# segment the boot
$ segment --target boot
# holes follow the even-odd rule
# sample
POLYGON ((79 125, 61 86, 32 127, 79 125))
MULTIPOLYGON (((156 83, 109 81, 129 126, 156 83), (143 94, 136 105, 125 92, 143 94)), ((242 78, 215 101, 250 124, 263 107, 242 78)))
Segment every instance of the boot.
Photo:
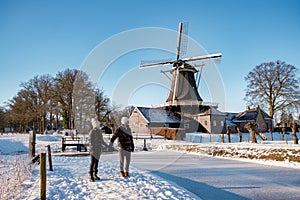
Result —
POLYGON ((120 173, 120 177, 125 178, 125 174, 124 171, 121 171, 120 173))
POLYGON ((97 174, 95 174, 94 177, 95 180, 100 180, 100 177, 97 176, 97 174))
POLYGON ((129 177, 129 172, 124 172, 125 177, 129 177))
POLYGON ((90 182, 94 182, 95 180, 95 178, 94 178, 92 173, 90 173, 90 182))
POLYGON ((95 182, 95 180, 93 176, 90 177, 90 182, 95 182))

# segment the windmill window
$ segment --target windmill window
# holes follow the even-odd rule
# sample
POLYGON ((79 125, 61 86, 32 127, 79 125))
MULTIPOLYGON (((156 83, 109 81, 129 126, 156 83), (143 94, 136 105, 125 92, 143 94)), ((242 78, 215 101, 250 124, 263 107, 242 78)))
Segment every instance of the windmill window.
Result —
POLYGON ((216 120, 213 121, 213 126, 216 126, 217 124, 216 120))
POLYGON ((224 121, 221 121, 221 125, 223 128, 224 124, 224 121))
POLYGON ((207 121, 205 121, 204 124, 207 125, 207 121))

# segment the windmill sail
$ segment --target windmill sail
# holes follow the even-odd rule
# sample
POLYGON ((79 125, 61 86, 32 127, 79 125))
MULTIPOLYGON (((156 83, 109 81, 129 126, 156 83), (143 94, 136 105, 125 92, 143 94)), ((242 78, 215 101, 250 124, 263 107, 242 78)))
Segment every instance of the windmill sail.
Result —
POLYGON ((162 60, 157 60, 145 61, 141 61, 140 68, 144 68, 151 67, 160 66, 169 65, 173 63, 172 59, 160 59, 162 60))
POLYGON ((183 22, 179 23, 178 32, 178 41, 176 55, 176 60, 179 60, 180 56, 182 56, 186 54, 188 38, 187 34, 188 32, 187 26, 188 27, 188 22, 182 23, 183 22))

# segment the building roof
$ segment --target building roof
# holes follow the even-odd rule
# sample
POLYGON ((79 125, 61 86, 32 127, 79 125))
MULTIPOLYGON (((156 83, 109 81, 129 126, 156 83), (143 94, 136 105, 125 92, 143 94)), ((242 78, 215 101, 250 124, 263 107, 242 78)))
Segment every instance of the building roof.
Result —
POLYGON ((244 111, 237 114, 231 118, 231 121, 235 123, 240 122, 255 122, 259 113, 259 111, 262 115, 264 119, 273 119, 261 109, 260 108, 259 106, 256 107, 251 109, 249 108, 244 111))
POLYGON ((164 108, 157 108, 141 107, 137 107, 138 111, 139 110, 149 123, 180 123, 181 120, 180 117, 175 114, 171 111, 167 110, 164 108))
POLYGON ((226 115, 226 119, 225 117, 226 121, 226 126, 236 127, 238 125, 234 123, 233 124, 232 119, 239 113, 231 113, 227 112, 226 115))
POLYGON ((210 106, 210 114, 215 115, 226 115, 226 113, 219 111, 216 107, 212 106, 210 106))

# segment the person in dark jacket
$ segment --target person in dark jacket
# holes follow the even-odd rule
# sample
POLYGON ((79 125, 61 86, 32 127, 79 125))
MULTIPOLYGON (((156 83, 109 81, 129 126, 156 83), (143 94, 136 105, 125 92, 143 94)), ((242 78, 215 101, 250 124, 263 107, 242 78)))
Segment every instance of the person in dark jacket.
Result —
POLYGON ((94 182, 96 180, 100 180, 100 179, 97 174, 98 172, 98 166, 100 157, 102 150, 102 146, 104 146, 108 147, 108 145, 104 142, 103 138, 102 131, 100 128, 100 122, 97 120, 93 118, 91 122, 93 127, 91 131, 89 133, 89 149, 91 158, 89 174, 90 174, 90 181, 94 182))
POLYGON ((117 128, 111 139, 110 148, 115 141, 117 137, 118 139, 119 161, 120 169, 120 176, 123 177, 128 177, 129 175, 129 167, 131 159, 131 154, 134 150, 134 146, 133 139, 130 127, 129 126, 129 119, 126 117, 122 117, 121 122, 121 126, 117 128))

